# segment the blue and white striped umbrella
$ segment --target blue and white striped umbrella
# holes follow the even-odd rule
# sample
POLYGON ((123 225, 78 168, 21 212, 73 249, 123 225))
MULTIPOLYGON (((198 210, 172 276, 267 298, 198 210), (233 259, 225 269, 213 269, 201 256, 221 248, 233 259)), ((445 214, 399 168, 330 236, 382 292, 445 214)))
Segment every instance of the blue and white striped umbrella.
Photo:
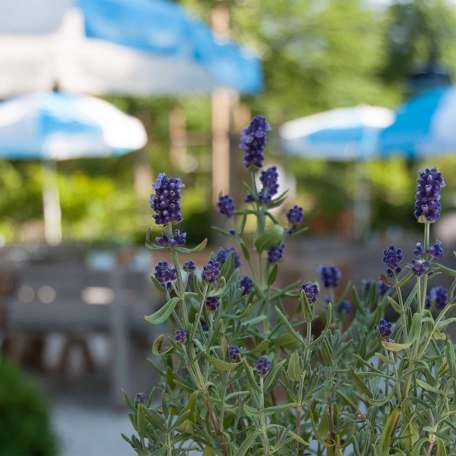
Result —
POLYGON ((114 93, 130 95, 179 94, 197 91, 210 92, 218 87, 227 87, 242 92, 253 93, 262 89, 262 74, 260 62, 254 56, 231 41, 215 35, 207 25, 189 14, 179 4, 166 0, 49 0, 32 1, 27 0, 0 0, 0 98, 33 90, 49 90, 57 85, 62 91, 98 94, 114 93))
POLYGON ((33 94, 19 97, 0 103, 0 158, 22 159, 62 160, 83 157, 93 157, 117 155, 142 148, 146 144, 147 136, 142 123, 137 119, 122 112, 108 102, 93 97, 50 92, 33 94))
POLYGON ((147 140, 145 129, 139 120, 125 114, 107 102, 93 97, 56 93, 39 93, 16 98, 0 103, 0 159, 41 159, 43 164, 43 194, 44 224, 46 240, 51 244, 57 244, 62 240, 60 202, 56 176, 55 161, 81 157, 96 157, 123 154, 143 147, 147 140))
POLYGON ((385 127, 391 124, 394 118, 394 114, 391 110, 381 107, 361 105, 356 107, 336 109, 308 116, 283 124, 280 129, 281 142, 286 153, 294 155, 340 161, 345 161, 371 158, 377 155, 377 135, 385 127))
POLYGON ((397 111, 396 119, 394 123, 380 133, 378 146, 381 153, 386 156, 401 154, 410 157, 418 157, 456 152, 456 87, 451 86, 442 88, 432 89, 425 92, 403 104, 397 111))

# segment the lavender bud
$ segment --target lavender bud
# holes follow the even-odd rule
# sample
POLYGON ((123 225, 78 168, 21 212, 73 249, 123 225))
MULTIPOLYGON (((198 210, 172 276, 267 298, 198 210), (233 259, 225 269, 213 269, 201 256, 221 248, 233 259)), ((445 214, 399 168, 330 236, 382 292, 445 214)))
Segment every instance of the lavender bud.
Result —
POLYGON ((178 223, 182 221, 180 202, 181 196, 179 190, 185 186, 179 178, 167 177, 165 173, 160 173, 153 187, 156 194, 151 194, 149 204, 155 213, 153 216, 157 225, 166 225, 169 223, 178 223))
POLYGON ((190 260, 183 264, 183 270, 188 273, 191 273, 195 271, 196 269, 196 265, 194 261, 190 260))
POLYGON ((233 247, 231 248, 226 249, 222 247, 217 251, 217 253, 215 259, 218 262, 222 265, 225 263, 229 256, 232 251, 234 254, 234 267, 235 269, 240 267, 241 263, 240 257, 239 255, 233 247))
POLYGON ((244 166, 248 169, 252 164, 256 167, 260 168, 263 166, 264 156, 264 151, 266 146, 267 132, 271 130, 270 126, 264 116, 256 116, 251 121, 249 125, 244 128, 241 134, 241 141, 240 146, 244 151, 244 166))
POLYGON ((256 369, 259 374, 263 376, 267 375, 270 372, 271 368, 271 363, 268 359, 268 358, 264 356, 262 357, 261 357, 257 360, 256 369))
POLYGON ((383 319, 381 319, 378 324, 375 325, 375 329, 378 330, 378 331, 383 338, 388 339, 391 337, 392 333, 392 323, 388 322, 383 319))
POLYGON ((144 393, 140 392, 141 393, 137 393, 135 398, 137 403, 144 404, 146 400, 146 395, 144 393))
POLYGON ((377 283, 377 287, 378 295, 380 296, 384 296, 390 289, 382 280, 378 280, 377 283))
POLYGON ((207 297, 205 301, 205 305, 208 312, 214 312, 219 308, 220 304, 220 298, 215 296, 211 297, 207 297))
POLYGON ((438 311, 439 310, 443 309, 448 303, 448 290, 442 287, 436 286, 438 287, 433 287, 430 291, 429 295, 430 299, 431 300, 435 302, 435 307, 438 311))
POLYGON ((231 345, 228 349, 229 358, 233 360, 238 360, 240 355, 240 351, 239 347, 235 345, 231 345))
POLYGON ((441 174, 436 167, 432 169, 419 170, 419 174, 414 211, 415 216, 420 223, 432 223, 438 220, 440 216, 441 207, 440 203, 441 193, 441 189, 446 185, 441 174))
POLYGON ((434 258, 439 259, 443 257, 444 252, 442 247, 441 246, 441 241, 437 240, 436 240, 434 244, 435 245, 430 246, 427 252, 434 258))
POLYGON ((285 246, 284 242, 283 243, 271 247, 267 252, 267 258, 269 263, 277 263, 281 261, 283 257, 283 253, 285 246))
POLYGON ((209 327, 206 322, 202 321, 201 322, 201 327, 204 332, 205 332, 209 331, 209 327))
POLYGON ((251 278, 247 276, 244 276, 239 282, 239 288, 243 288, 243 292, 242 295, 244 296, 249 295, 252 291, 254 286, 253 282, 251 278))
POLYGON ((384 250, 383 262, 388 266, 386 271, 388 275, 392 275, 397 274, 401 271, 401 267, 398 265, 403 258, 401 249, 399 248, 396 249, 394 245, 390 245, 387 249, 384 250))
POLYGON ((417 256, 422 256, 424 253, 424 251, 421 243, 417 243, 414 250, 414 255, 417 256))
POLYGON ((216 282, 220 275, 220 263, 217 262, 213 260, 209 260, 208 264, 203 267, 202 276, 203 280, 209 283, 214 283, 216 282))
POLYGON ((300 289, 304 291, 308 302, 313 303, 317 301, 319 290, 318 284, 309 282, 302 284, 300 289))
POLYGON ((232 217, 235 209, 235 206, 232 197, 229 195, 225 195, 221 194, 219 197, 217 204, 220 214, 221 214, 229 218, 232 217))
POLYGON ((320 278, 323 283, 325 288, 333 287, 336 288, 339 284, 342 274, 340 270, 333 266, 320 266, 317 271, 320 275, 320 278))
POLYGON ((181 344, 185 344, 187 342, 187 338, 188 334, 187 331, 181 328, 177 329, 176 328, 174 339, 177 343, 181 344))
POLYGON ((172 286, 171 282, 175 281, 177 279, 177 275, 176 270, 172 267, 165 261, 160 262, 156 265, 154 275, 157 281, 164 285, 168 290, 172 286))
POLYGON ((420 277, 427 273, 431 263, 423 258, 419 258, 421 259, 413 259, 412 262, 412 272, 418 277, 420 277))
POLYGON ((244 199, 245 204, 246 203, 250 203, 254 201, 255 201, 255 197, 251 194, 247 194, 244 199))
POLYGON ((337 312, 340 314, 342 313, 351 314, 353 310, 353 306, 351 302, 346 300, 340 302, 337 308, 337 312))
POLYGON ((180 230, 176 229, 171 238, 169 238, 166 232, 163 232, 161 237, 156 237, 156 241, 158 245, 165 247, 185 246, 187 233, 180 233, 180 230))
POLYGON ((301 224, 303 220, 303 208, 299 206, 295 205, 291 208, 290 208, 286 215, 288 221, 290 226, 296 226, 301 224))

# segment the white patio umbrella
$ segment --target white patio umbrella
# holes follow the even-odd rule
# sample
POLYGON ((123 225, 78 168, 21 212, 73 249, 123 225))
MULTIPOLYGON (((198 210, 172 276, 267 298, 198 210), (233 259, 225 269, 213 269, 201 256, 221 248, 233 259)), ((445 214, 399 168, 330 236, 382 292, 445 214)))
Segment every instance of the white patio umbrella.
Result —
POLYGON ((0 103, 0 159, 40 159, 43 164, 43 202, 46 240, 51 244, 58 244, 62 239, 61 224, 61 215, 58 190, 55 172, 55 161, 83 157, 96 157, 118 155, 142 148, 146 144, 147 136, 143 126, 139 120, 125 114, 107 102, 93 97, 50 92, 28 95, 0 103))
POLYGON ((165 0, 0 0, 0 98, 33 90, 49 90, 57 86, 59 90, 79 93, 140 95, 169 94, 173 95, 197 91, 210 92, 219 87, 227 87, 242 92, 255 92, 260 90, 262 83, 261 68, 258 60, 235 44, 214 34, 209 27, 186 12, 179 4, 165 0))
POLYGON ((402 155, 410 158, 454 154, 456 150, 456 86, 449 86, 428 90, 407 101, 398 108, 395 122, 379 134, 379 148, 385 156, 402 155))
POLYGON ((364 233, 370 217, 370 206, 368 189, 364 182, 364 161, 381 156, 378 147, 378 139, 380 131, 394 122, 394 112, 386 108, 373 106, 362 105, 354 107, 341 108, 319 113, 288 122, 282 125, 279 132, 282 146, 287 154, 299 156, 338 161, 358 161, 357 170, 355 174, 355 198, 354 202, 355 232, 355 237, 360 238, 364 233))
POLYGON ((373 106, 361 105, 355 107, 341 108, 314 114, 283 124, 280 129, 280 138, 285 151, 290 154, 338 161, 345 161, 369 159, 378 156, 377 141, 379 132, 394 121, 394 112, 388 108, 373 106))

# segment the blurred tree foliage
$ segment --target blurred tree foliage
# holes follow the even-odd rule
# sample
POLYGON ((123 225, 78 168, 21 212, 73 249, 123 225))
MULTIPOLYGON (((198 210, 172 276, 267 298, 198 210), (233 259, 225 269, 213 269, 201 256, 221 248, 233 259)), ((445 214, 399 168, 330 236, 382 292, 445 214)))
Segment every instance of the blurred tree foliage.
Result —
MULTIPOLYGON (((211 11, 221 4, 228 7, 231 15, 231 35, 238 42, 254 51, 263 61, 265 88, 261 94, 242 98, 254 113, 267 115, 275 135, 281 122, 323 110, 364 103, 395 107, 404 97, 403 79, 418 63, 425 63, 429 40, 434 40, 441 53, 442 62, 451 68, 456 65, 456 44, 451 38, 456 25, 454 10, 447 0, 416 0, 393 3, 389 8, 372 7, 368 1, 356 0, 181 0, 181 4, 209 23, 211 11)), ((113 158, 77 160, 58 163, 65 239, 106 240, 143 243, 146 228, 152 225, 147 203, 149 190, 135 192, 134 168, 143 160, 151 165, 153 178, 161 171, 178 173, 188 185, 182 207, 190 240, 196 242, 208 234, 210 222, 210 96, 180 98, 144 98, 108 97, 119 108, 140 118, 148 129, 149 143, 143 151, 113 158), (191 142, 187 149, 187 156, 175 163, 170 160, 169 114, 175 108, 185 113, 191 142)), ((305 207, 311 229, 315 231, 334 231, 341 216, 352 203, 354 165, 284 157, 278 149, 268 151, 273 160, 281 162, 297 177, 297 200, 305 207)), ((0 169, 0 240, 18 239, 23 223, 42 218, 40 164, 1 161, 0 169)), ((390 223, 407 225, 413 199, 416 169, 397 159, 369 164, 368 171, 372 183, 373 227, 383 229, 390 223)), ((445 191, 446 199, 456 188, 449 175, 456 176, 456 160, 447 158, 434 163, 444 164, 449 188, 445 191)))

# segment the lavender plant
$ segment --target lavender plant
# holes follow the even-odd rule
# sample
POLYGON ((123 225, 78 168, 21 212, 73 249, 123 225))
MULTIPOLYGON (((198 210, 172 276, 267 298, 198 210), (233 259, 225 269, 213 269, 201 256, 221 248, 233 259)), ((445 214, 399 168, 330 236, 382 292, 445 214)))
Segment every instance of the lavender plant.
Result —
POLYGON ((313 277, 281 287, 277 285, 278 271, 286 253, 286 241, 302 232, 303 209, 295 205, 285 214, 283 224, 271 210, 285 203, 286 192, 279 193, 277 168, 262 169, 269 125, 263 117, 256 117, 243 131, 240 145, 244 152, 244 163, 249 173, 244 206, 237 208, 230 195, 221 195, 217 207, 231 225, 228 230, 216 228, 231 241, 233 247, 216 251, 200 272, 193 261, 184 258, 205 249, 206 241, 192 249, 185 247, 186 236, 177 228, 182 219, 180 201, 184 186, 180 179, 159 174, 150 202, 156 224, 162 227, 163 233, 153 243, 148 232, 146 244, 151 251, 168 251, 173 262, 160 261, 151 279, 166 298, 166 304, 145 319, 150 323, 162 327, 165 332, 154 341, 152 349, 160 377, 161 402, 153 392, 147 397, 141 392, 133 400, 126 397, 136 434, 124 438, 139 456, 193 454, 234 456, 255 455, 456 455, 456 371, 455 348, 445 330, 456 318, 450 316, 455 307, 456 271, 437 263, 444 253, 440 241, 430 244, 430 228, 440 217, 440 193, 445 181, 436 169, 420 171, 416 196, 415 215, 424 228, 424 240, 415 250, 415 257, 406 264, 402 250, 391 245, 384 252, 385 273, 377 280, 367 281, 361 291, 347 287, 343 293, 339 289, 343 273, 333 265, 318 267, 319 284, 313 277), (447 290, 436 284, 441 275, 453 277, 453 285, 447 290), (256 219, 256 231, 252 237, 246 233, 247 218, 256 219), (397 315, 389 321, 385 315, 387 309, 397 315), (353 319, 347 329, 346 318, 353 319))

